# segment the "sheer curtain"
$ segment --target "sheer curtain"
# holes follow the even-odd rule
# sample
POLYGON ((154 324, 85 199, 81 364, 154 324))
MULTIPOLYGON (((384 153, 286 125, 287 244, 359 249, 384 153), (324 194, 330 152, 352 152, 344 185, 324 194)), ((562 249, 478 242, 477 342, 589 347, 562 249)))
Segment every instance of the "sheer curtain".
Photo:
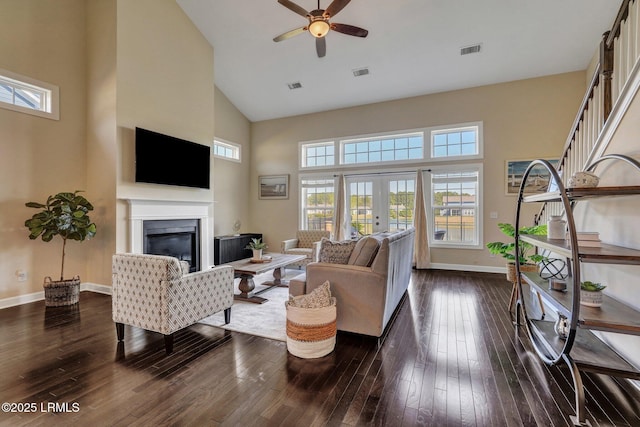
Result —
POLYGON ((423 177, 422 170, 418 169, 416 179, 416 191, 414 201, 414 221, 415 233, 414 252, 413 263, 416 269, 426 269, 430 267, 430 252, 428 244, 427 217, 424 198, 423 183, 423 177))
POLYGON ((334 193, 335 195, 335 209, 333 227, 333 238, 338 241, 346 240, 347 238, 345 220, 346 222, 345 195, 345 186, 343 173, 337 176, 337 187, 334 193))

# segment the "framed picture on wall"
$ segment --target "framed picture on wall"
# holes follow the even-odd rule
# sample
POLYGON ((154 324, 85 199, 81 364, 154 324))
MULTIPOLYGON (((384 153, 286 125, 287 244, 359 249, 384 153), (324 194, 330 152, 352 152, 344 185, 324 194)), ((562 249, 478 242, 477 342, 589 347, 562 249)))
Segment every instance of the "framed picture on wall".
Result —
POLYGON ((288 199, 289 195, 289 174, 284 175, 267 175, 259 177, 259 199, 288 199))
MULTIPOLYGON (((524 173, 533 160, 507 160, 505 167, 505 193, 508 195, 518 195, 524 173)), ((545 167, 541 165, 537 165, 530 173, 527 179, 526 185, 524 189, 524 194, 535 194, 547 192, 550 185, 551 175, 545 167)), ((559 159, 547 160, 552 166, 557 167, 559 159)))

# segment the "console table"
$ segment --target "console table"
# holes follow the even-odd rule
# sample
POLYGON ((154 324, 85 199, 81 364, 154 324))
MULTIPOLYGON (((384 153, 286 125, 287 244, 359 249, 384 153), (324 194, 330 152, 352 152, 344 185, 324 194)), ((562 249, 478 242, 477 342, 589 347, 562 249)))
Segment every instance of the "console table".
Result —
POLYGON ((250 257, 252 256, 252 251, 245 248, 253 238, 262 238, 262 233, 243 233, 239 235, 231 235, 214 237, 214 264, 218 265, 250 257))

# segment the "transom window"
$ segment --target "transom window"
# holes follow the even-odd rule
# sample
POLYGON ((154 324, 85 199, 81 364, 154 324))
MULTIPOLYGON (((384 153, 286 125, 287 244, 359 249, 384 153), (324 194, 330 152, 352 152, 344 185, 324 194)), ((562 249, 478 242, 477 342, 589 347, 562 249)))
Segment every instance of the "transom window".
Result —
POLYGON ((394 134, 384 134, 326 141, 304 142, 300 144, 300 165, 301 169, 313 168, 318 169, 333 169, 337 167, 348 167, 377 164, 414 163, 429 161, 448 161, 454 158, 467 160, 482 158, 482 122, 477 122, 420 129, 394 134))
POLYGON ((346 140, 342 141, 342 164, 355 164, 388 162, 410 160, 419 160, 423 158, 423 133, 419 133, 352 140, 346 140))
POLYGON ((304 144, 302 150, 302 163, 303 167, 323 167, 335 165, 335 144, 332 140, 331 142, 327 142, 304 144))
POLYGON ((432 142, 432 157, 437 158, 444 157, 467 156, 474 156, 478 154, 479 146, 478 142, 479 131, 478 126, 463 127, 465 128, 435 130, 431 132, 432 142))
POLYGON ((241 145, 217 139, 215 139, 214 142, 213 152, 214 156, 221 158, 241 162, 241 145))
POLYGON ((7 70, 0 69, 0 107, 11 110, 39 116, 57 120, 59 119, 58 104, 58 98, 59 90, 57 86, 53 85, 13 73, 7 70))

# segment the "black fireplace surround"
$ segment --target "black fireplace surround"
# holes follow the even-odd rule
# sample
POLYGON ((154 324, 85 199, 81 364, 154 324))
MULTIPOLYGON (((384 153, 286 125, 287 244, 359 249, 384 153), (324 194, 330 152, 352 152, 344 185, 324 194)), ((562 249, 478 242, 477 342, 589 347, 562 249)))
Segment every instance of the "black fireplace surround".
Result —
POLYGON ((181 219, 179 220, 143 220, 143 253, 148 254, 163 255, 172 256, 190 263, 190 272, 200 271, 200 219, 181 219))

